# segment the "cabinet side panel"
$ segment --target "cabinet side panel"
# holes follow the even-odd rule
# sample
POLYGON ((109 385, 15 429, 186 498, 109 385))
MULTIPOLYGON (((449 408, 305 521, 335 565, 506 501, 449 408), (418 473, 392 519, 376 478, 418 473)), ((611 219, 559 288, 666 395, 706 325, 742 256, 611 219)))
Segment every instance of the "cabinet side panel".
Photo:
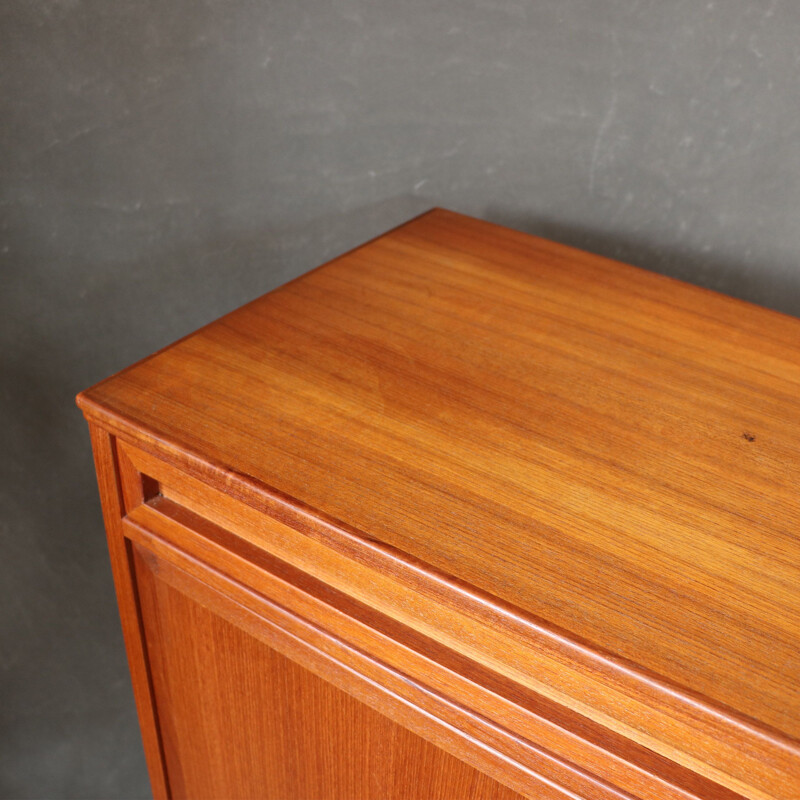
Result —
POLYGON ((164 727, 164 747, 175 798, 262 798, 266 800, 346 798, 350 800, 416 800, 420 798, 494 800, 518 800, 520 795, 401 726, 291 660, 158 577, 159 561, 154 557, 142 558, 137 549, 133 550, 144 625, 155 678, 156 699, 164 727))
POLYGON ((152 790, 156 800, 166 800, 171 797, 166 772, 147 656, 142 630, 137 591, 133 575, 131 546, 122 531, 123 504, 116 458, 114 438, 97 425, 90 423, 89 427, 112 569, 126 649, 152 790))

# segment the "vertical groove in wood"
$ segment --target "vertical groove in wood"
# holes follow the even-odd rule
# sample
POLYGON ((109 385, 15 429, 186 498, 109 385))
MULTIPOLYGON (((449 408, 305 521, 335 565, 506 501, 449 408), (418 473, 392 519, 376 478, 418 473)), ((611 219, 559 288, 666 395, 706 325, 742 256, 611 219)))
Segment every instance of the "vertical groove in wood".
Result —
POLYGON ((122 521, 124 510, 122 489, 118 476, 115 439, 99 426, 90 423, 89 427, 113 576, 136 705, 143 739, 144 750, 154 798, 158 800, 167 800, 171 798, 151 680, 141 623, 139 604, 130 546, 123 534, 122 521))

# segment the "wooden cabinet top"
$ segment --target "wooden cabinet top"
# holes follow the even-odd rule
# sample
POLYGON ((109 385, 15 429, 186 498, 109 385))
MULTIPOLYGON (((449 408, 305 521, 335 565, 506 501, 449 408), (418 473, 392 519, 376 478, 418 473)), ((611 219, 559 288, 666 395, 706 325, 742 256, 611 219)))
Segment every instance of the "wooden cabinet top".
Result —
MULTIPOLYGON (((579 682, 608 670, 607 687, 638 687, 651 705, 677 703, 685 714, 704 714, 731 736, 792 750, 800 729, 800 320, 597 256, 442 210, 434 210, 221 318, 82 394, 79 400, 87 415, 211 475, 233 493, 259 492, 281 507, 348 537, 352 547, 378 551, 484 609, 487 631, 498 619, 571 658, 579 682)), ((639 724, 633 711, 615 728, 627 735, 639 724)), ((570 686, 559 686, 552 696, 570 695, 570 686)))

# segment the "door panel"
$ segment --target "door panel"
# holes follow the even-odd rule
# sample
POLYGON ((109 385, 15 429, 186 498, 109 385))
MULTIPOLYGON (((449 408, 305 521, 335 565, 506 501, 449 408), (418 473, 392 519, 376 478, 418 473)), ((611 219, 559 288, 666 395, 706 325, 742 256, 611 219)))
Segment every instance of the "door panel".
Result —
POLYGON ((265 800, 415 800, 419 798, 513 800, 521 796, 374 710, 283 655, 159 577, 159 561, 134 546, 134 563, 170 789, 173 798, 257 798, 265 800))

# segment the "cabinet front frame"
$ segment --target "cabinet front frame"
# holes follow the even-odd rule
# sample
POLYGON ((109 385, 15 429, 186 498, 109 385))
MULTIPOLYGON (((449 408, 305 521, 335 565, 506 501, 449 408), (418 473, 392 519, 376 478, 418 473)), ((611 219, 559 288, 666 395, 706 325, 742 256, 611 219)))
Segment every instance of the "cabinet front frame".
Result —
MULTIPOLYGON (((236 481, 228 480, 225 493, 201 480, 186 459, 177 469, 148 443, 118 437, 94 424, 90 424, 118 599, 154 796, 171 796, 140 611, 132 548, 169 566, 160 574, 168 574, 187 592, 300 664, 516 791, 540 797, 607 798, 633 796, 645 798, 737 797, 736 789, 749 787, 702 762, 696 772, 569 709, 559 707, 488 663, 450 649, 434 628, 408 626, 408 618, 387 616, 384 610, 406 603, 420 620, 419 584, 401 585, 386 568, 387 553, 353 563, 352 552, 337 552, 256 509, 236 481), (256 513, 264 524, 291 530, 303 538, 304 558, 296 559, 298 547, 268 552, 240 535, 256 513), (351 589, 359 569, 373 581, 373 597, 352 597, 341 588, 351 589), (231 519, 213 507, 238 508, 239 526, 217 524, 231 519), (334 567, 318 574, 320 546, 334 567), (341 577, 338 588, 332 575, 341 577)), ((474 614, 460 608, 468 637, 481 632, 474 614)), ((423 595, 422 617, 436 607, 423 595)))

